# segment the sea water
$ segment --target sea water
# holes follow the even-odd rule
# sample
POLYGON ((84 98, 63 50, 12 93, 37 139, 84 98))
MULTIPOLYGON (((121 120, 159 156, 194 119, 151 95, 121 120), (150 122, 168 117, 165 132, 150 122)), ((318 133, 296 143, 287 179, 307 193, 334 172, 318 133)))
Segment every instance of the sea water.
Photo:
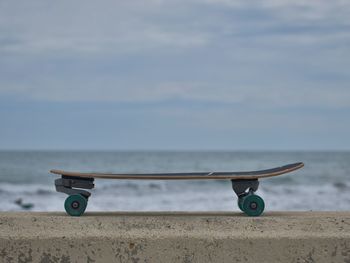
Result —
MULTIPOLYGON (((30 151, 0 151, 0 211, 19 211, 24 209, 14 202, 20 198, 24 203, 33 203, 32 211, 64 211, 63 205, 66 195, 55 191, 54 180, 59 176, 48 173, 50 169, 58 169, 85 172, 130 173, 237 171, 244 171, 265 169, 301 161, 305 163, 305 167, 292 173, 273 178, 262 179, 257 193, 265 200, 266 210, 350 210, 350 152, 118 152, 30 151)), ((101 180, 95 180, 95 189, 91 190, 92 196, 89 201, 88 211, 238 211, 237 199, 231 187, 231 181, 209 180, 191 180, 167 181, 147 180, 143 181, 131 180, 101 180)))

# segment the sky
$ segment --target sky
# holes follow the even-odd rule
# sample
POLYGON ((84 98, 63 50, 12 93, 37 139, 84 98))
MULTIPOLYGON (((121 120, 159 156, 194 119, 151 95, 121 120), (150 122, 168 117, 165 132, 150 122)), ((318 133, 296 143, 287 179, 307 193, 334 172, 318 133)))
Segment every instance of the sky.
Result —
POLYGON ((46 1, 42 0, 24 1, 0 0, 0 150, 28 150, 32 149, 65 150, 220 150, 228 151, 247 150, 350 150, 350 2, 343 0, 295 0, 291 1, 281 0, 251 1, 211 0, 90 1, 46 1))

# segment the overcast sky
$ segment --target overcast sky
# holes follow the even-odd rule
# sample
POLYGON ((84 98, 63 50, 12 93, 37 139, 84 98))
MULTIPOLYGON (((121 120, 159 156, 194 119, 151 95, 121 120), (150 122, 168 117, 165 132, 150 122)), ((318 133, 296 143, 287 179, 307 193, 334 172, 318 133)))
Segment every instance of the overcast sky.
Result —
POLYGON ((328 1, 272 0, 262 1, 199 0, 109 1, 21 1, 1 0, 0 8, 0 149, 39 149, 168 150, 350 150, 350 1, 328 1))

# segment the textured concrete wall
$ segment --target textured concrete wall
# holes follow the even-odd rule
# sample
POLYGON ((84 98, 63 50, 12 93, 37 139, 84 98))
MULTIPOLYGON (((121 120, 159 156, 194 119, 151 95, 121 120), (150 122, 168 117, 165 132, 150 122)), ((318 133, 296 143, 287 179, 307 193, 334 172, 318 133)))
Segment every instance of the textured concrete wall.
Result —
POLYGON ((350 212, 308 212, 266 213, 262 216, 257 218, 250 218, 237 213, 103 213, 87 213, 82 217, 76 218, 67 216, 63 213, 18 213, 2 212, 0 216, 0 262, 7 262, 270 262, 350 262, 350 212))

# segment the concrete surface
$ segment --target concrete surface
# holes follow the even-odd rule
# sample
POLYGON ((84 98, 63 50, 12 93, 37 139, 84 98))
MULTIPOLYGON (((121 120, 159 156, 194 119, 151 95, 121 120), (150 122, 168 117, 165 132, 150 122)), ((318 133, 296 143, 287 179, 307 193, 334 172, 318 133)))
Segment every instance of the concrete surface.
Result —
POLYGON ((283 212, 266 213, 262 216, 257 218, 247 217, 239 213, 225 213, 221 212, 213 213, 149 212, 87 213, 81 217, 70 217, 63 213, 28 213, 0 212, 0 262, 167 262, 312 262, 345 262, 350 263, 350 212, 283 212))

